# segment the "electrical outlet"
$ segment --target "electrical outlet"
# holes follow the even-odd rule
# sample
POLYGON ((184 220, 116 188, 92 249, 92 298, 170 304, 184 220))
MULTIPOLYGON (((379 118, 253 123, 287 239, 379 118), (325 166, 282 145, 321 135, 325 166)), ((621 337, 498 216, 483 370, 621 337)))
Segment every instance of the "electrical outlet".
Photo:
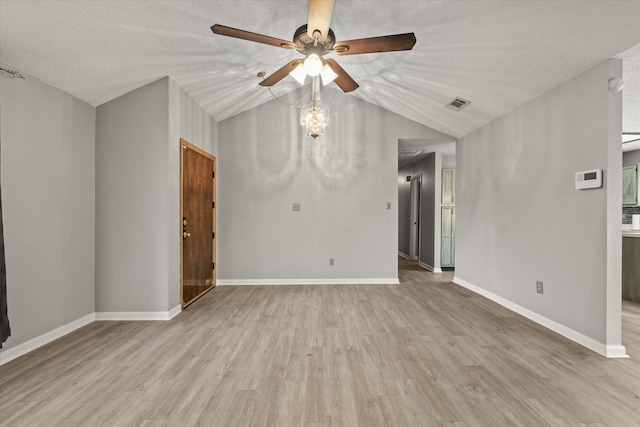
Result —
POLYGON ((332 266, 334 265, 334 258, 329 258, 329 265, 332 266))
POLYGON ((541 281, 536 281, 536 289, 537 293, 541 294, 545 293, 543 291, 543 282, 541 281))
POLYGON ((293 203, 292 208, 293 211, 301 211, 301 204, 299 203, 293 203))

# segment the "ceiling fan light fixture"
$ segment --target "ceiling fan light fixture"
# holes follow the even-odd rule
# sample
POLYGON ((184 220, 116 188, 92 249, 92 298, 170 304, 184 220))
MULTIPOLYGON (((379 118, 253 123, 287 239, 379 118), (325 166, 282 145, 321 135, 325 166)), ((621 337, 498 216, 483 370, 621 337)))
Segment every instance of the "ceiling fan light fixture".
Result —
POLYGON ((335 34, 330 26, 335 0, 309 0, 309 12, 307 22, 296 29, 291 41, 217 24, 211 25, 211 30, 215 34, 288 49, 294 49, 306 57, 302 60, 296 59, 289 62, 264 79, 259 84, 264 87, 270 87, 284 79, 287 75, 291 75, 303 85, 304 80, 299 70, 295 70, 302 61, 303 71, 314 79, 322 73, 323 84, 327 86, 332 80, 345 93, 356 90, 359 86, 335 60, 330 58, 325 60, 323 56, 333 52, 339 55, 354 55, 411 50, 417 41, 414 33, 395 34, 357 39, 337 41, 335 34), (328 63, 329 67, 324 66, 328 63))
POLYGON ((338 74, 336 74, 328 63, 325 63, 325 64, 322 69, 321 73, 320 73, 323 85, 325 86, 329 84, 335 80, 338 76, 338 74))
POLYGON ((304 85, 307 75, 302 62, 301 62, 288 74, 291 76, 301 85, 304 85))
POLYGON ((303 67, 305 72, 310 76, 314 77, 320 74, 323 68, 323 62, 317 54, 312 53, 304 60, 303 67))

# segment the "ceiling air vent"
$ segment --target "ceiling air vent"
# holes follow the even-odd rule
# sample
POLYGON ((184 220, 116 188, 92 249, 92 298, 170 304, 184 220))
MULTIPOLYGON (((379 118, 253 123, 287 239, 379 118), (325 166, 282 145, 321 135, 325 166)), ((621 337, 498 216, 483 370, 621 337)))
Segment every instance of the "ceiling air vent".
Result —
POLYGON ((470 103, 470 101, 464 99, 459 97, 458 96, 449 103, 445 106, 456 111, 459 111, 470 103))

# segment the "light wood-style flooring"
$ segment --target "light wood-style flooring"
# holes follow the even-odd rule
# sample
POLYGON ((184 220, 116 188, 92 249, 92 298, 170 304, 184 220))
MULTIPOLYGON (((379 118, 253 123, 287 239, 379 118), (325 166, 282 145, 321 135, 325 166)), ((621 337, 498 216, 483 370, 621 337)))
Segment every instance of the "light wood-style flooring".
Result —
POLYGON ((401 285, 281 286, 244 286, 215 288, 170 322, 95 322, 0 368, 0 425, 20 426, 408 426, 640 426, 640 305, 624 304, 623 335, 631 359, 609 360, 450 282, 453 273, 432 274, 400 258, 401 285))

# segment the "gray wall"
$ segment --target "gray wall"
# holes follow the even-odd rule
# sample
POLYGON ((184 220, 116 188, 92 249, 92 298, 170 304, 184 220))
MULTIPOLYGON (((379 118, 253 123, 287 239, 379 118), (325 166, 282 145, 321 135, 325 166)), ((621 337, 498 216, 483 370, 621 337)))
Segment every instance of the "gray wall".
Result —
POLYGON ((623 166, 626 166, 636 164, 640 164, 640 150, 636 150, 634 151, 630 151, 623 153, 623 166))
POLYGON ((299 123, 299 109, 286 107, 274 101, 219 123, 219 225, 219 278, 229 280, 326 279, 397 278, 398 219, 397 202, 397 142, 399 138, 427 138, 435 131, 331 88, 324 88, 321 100, 331 108, 331 122, 322 140, 312 141, 304 138, 299 123), (302 212, 292 212, 293 202, 301 203, 302 212), (335 258, 335 266, 329 266, 328 258, 335 258), (391 209, 387 211, 386 202, 391 202, 391 209))
POLYGON ((419 260, 421 264, 436 269, 440 267, 440 248, 441 232, 440 228, 441 218, 439 204, 441 197, 441 153, 435 153, 424 160, 420 166, 423 184, 421 196, 421 224, 420 247, 420 255, 419 260))
POLYGON ((455 169, 456 165, 456 160, 455 155, 449 155, 443 154, 442 157, 442 168, 451 169, 455 169))
POLYGON ((167 286, 168 280, 167 210, 168 160, 167 146, 168 134, 168 85, 166 77, 97 107, 96 126, 96 258, 96 312, 159 312, 168 310, 167 286))
POLYGON ((98 107, 96 135, 97 152, 96 173, 97 177, 96 252, 98 261, 96 271, 96 312, 166 312, 180 304, 180 220, 179 216, 180 172, 180 137, 210 152, 216 153, 216 122, 171 79, 163 78, 98 107))
POLYGON ((3 346, 8 349, 94 312, 94 240, 95 182, 94 167, 95 151, 95 109, 91 106, 28 75, 26 80, 0 78, 0 127, 3 211, 7 269, 8 309, 13 334, 3 346))
POLYGON ((619 137, 621 133, 621 97, 606 90, 609 77, 620 77, 621 62, 612 60, 599 65, 520 107, 463 138, 457 144, 456 277, 600 343, 620 344, 620 215, 621 161, 619 137), (604 169, 604 188, 584 191, 574 190, 574 172, 595 168, 604 169), (535 280, 544 281, 544 295, 536 294, 535 280))

